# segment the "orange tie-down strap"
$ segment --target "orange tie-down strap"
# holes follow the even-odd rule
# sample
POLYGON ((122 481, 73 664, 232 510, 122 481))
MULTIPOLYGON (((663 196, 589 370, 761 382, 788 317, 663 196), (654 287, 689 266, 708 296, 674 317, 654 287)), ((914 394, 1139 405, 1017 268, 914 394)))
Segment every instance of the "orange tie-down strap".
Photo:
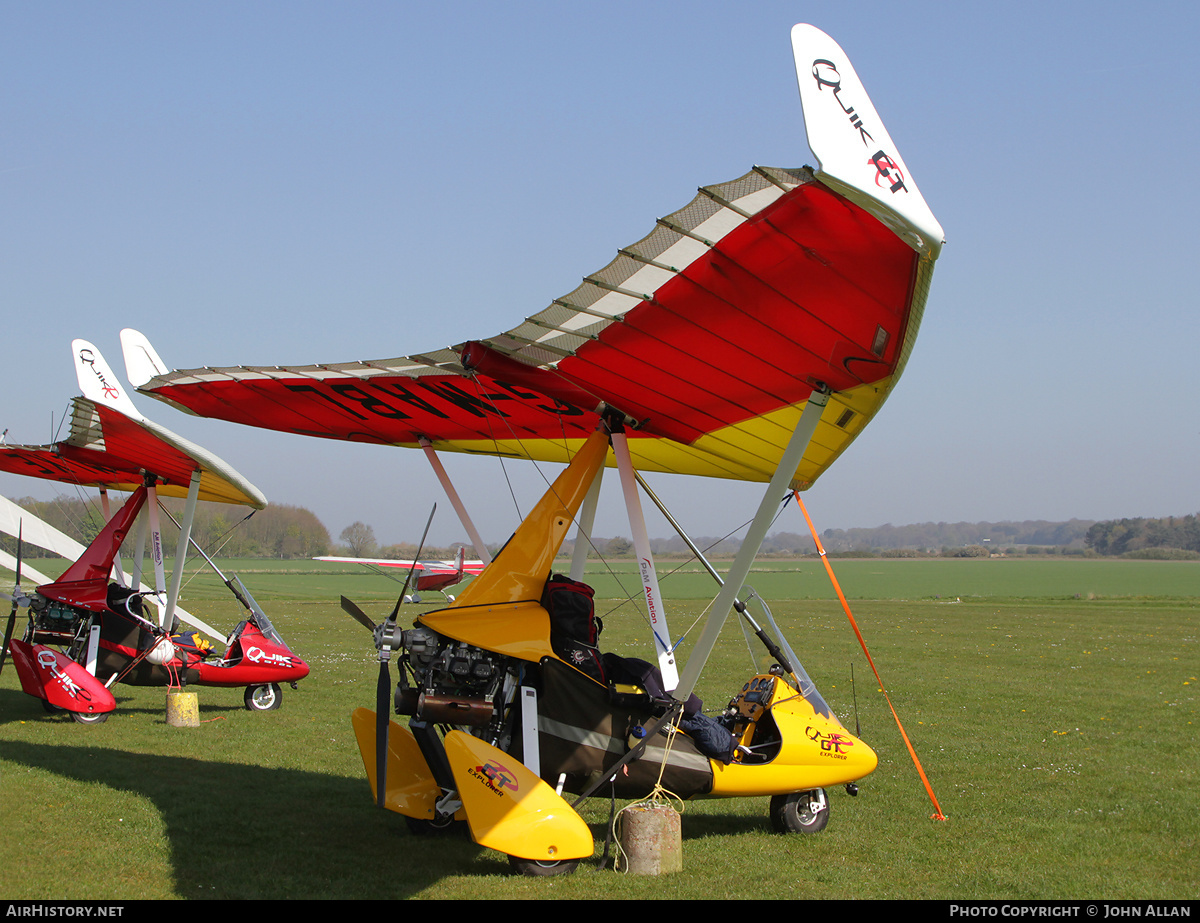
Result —
POLYGON ((910 755, 935 809, 932 819, 945 820, 939 804, 916 753, 889 697, 851 610, 837 580, 817 532, 798 491, 792 492, 807 523, 820 557, 837 595, 876 678, 879 686, 892 713, 910 755))

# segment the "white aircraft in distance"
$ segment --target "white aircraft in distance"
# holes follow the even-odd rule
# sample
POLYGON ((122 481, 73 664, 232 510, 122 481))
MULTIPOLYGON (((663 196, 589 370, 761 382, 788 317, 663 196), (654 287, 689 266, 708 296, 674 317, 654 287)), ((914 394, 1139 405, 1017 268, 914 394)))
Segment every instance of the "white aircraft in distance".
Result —
POLYGON ((465 576, 477 576, 485 566, 482 560, 465 561, 465 549, 460 547, 453 561, 439 560, 415 560, 326 556, 317 557, 313 560, 338 563, 350 563, 362 565, 402 583, 410 571, 412 592, 404 596, 405 603, 421 603, 419 592, 440 591, 450 603, 455 598, 444 591, 462 582, 465 576), (393 571, 401 572, 399 579, 393 571))
POLYGON ((566 295, 506 332, 439 350, 391 359, 302 366, 250 366, 169 371, 139 333, 123 332, 130 379, 141 391, 197 414, 291 433, 424 449, 483 560, 482 545, 436 460, 436 449, 570 463, 504 547, 454 602, 400 630, 396 608, 379 626, 351 603, 347 611, 373 630, 381 664, 375 712, 360 708, 352 719, 377 804, 406 816, 414 829, 431 832, 467 827, 475 842, 506 854, 524 874, 564 874, 595 849, 591 832, 574 807, 591 795, 639 798, 661 786, 682 798, 764 796, 778 831, 816 832, 829 818, 826 787, 853 784, 876 769, 876 754, 838 721, 763 604, 763 627, 738 596, 783 497, 811 486, 881 409, 911 354, 944 236, 841 47, 813 26, 796 25, 791 40, 814 169, 755 167, 737 179, 710 186, 566 295), (766 482, 769 486, 723 580, 702 627, 679 641, 669 632, 637 488, 657 504, 637 470, 766 482), (639 566, 655 664, 599 654, 589 588, 579 586, 604 467, 618 468, 639 566), (692 692, 730 612, 736 609, 773 661, 750 679, 738 677, 728 707, 715 717, 698 711, 692 692), (580 527, 569 581, 552 575, 555 556, 573 522, 580 527), (392 687, 389 663, 399 657, 399 683, 392 687))

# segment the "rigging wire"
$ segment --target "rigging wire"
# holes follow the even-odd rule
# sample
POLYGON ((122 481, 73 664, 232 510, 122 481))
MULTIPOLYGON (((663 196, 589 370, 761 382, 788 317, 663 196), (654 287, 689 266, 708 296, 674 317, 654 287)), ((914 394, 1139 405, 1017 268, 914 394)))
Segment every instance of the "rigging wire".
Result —
MULTIPOLYGON (((248 514, 232 524, 223 535, 218 536, 217 541, 221 543, 214 549, 210 556, 214 558, 218 556, 221 550, 232 538, 234 531, 252 517, 256 511, 252 510, 248 514)), ((182 528, 179 522, 167 507, 161 497, 158 501, 159 507, 177 529, 175 554, 179 555, 179 541, 182 536, 182 528)), ((180 587, 180 593, 189 586, 192 581, 203 572, 203 568, 196 568, 180 587)), ((186 567, 190 544, 195 541, 194 537, 190 537, 184 549, 184 567, 186 567)))
MULTIPOLYGON (((504 459, 504 454, 500 451, 498 439, 494 430, 490 416, 485 415, 485 419, 501 469, 519 520, 523 519, 512 482, 508 474, 504 459)), ((506 419, 505 415, 496 407, 494 402, 484 393, 476 375, 470 373, 469 378, 480 400, 490 406, 501 419, 506 419)), ((513 433, 514 439, 520 444, 519 438, 513 433)), ((512 434, 512 429, 509 425, 508 429, 512 434)))
MULTIPOLYGON (((639 594, 630 593, 621 580, 619 575, 594 543, 590 535, 585 535, 585 540, 612 579, 616 582, 621 592, 626 594, 626 598, 604 614, 603 618, 637 598, 639 594)), ((523 438, 515 431, 511 424, 505 424, 514 442, 519 446, 549 489, 553 489, 553 484, 531 452, 525 448, 523 438)), ((507 421, 506 417, 482 389, 479 383, 477 375, 471 374, 471 378, 479 398, 488 404, 501 419, 507 421)), ((507 471, 503 464, 504 456, 499 453, 499 445, 489 417, 488 428, 499 458, 518 513, 520 512, 507 471)), ((563 437, 563 453, 568 462, 571 456, 561 415, 558 420, 563 437)), ((646 624, 649 624, 649 612, 640 606, 639 610, 646 624)), ((572 516, 572 522, 578 531, 578 521, 572 516)))
MULTIPOLYGON (((683 642, 700 621, 706 616, 715 600, 714 598, 689 625, 673 645, 673 649, 683 642)), ((754 520, 750 518, 721 537, 716 539, 700 550, 704 553, 715 547, 746 527, 754 520)), ((688 565, 699 560, 698 556, 694 553, 662 576, 664 578, 672 576, 688 565)), ((772 520, 772 525, 777 521, 790 499, 789 493, 781 503, 779 509, 772 520)), ((635 598, 635 595, 630 595, 627 599, 619 601, 609 612, 614 611, 621 606, 635 598)), ((747 638, 748 648, 750 646, 747 638)))

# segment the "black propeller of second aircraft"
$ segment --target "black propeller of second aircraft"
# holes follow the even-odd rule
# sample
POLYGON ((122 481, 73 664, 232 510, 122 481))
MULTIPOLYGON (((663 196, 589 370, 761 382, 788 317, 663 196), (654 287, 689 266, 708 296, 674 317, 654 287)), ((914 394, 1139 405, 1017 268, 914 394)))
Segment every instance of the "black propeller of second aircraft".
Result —
POLYGON ((8 653, 11 640, 15 627, 17 610, 19 606, 22 562, 22 529, 19 524, 16 563, 16 579, 14 591, 12 598, 12 605, 3 640, 3 646, 0 650, 0 674, 2 672, 8 653))

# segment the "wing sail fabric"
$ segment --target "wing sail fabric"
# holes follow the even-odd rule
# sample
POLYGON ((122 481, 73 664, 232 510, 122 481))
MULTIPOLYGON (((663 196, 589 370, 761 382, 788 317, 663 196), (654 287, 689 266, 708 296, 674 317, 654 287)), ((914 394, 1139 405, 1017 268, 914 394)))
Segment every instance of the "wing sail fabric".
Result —
POLYGON ((132 419, 119 411, 79 396, 73 400, 69 437, 51 446, 0 445, 0 470, 85 486, 132 492, 143 484, 143 472, 151 472, 160 479, 159 493, 167 496, 186 497, 193 471, 201 471, 200 499, 247 505, 261 510, 267 501, 259 490, 220 458, 145 418, 132 419))
POLYGON ((544 386, 464 369, 460 346, 396 359, 293 367, 207 368, 167 373, 142 384, 141 390, 196 414, 298 434, 415 447, 424 436, 438 449, 566 461, 596 424, 595 407, 603 402, 637 421, 629 443, 634 462, 641 469, 760 481, 768 480, 814 386, 827 385, 835 392, 812 445, 794 475, 793 486, 805 489, 840 454, 880 407, 902 370, 918 329, 936 254, 918 250, 864 208, 814 178, 811 171, 757 168, 730 182, 702 189, 686 207, 658 221, 652 231, 574 290, 507 332, 478 341, 489 351, 537 372, 544 386))

